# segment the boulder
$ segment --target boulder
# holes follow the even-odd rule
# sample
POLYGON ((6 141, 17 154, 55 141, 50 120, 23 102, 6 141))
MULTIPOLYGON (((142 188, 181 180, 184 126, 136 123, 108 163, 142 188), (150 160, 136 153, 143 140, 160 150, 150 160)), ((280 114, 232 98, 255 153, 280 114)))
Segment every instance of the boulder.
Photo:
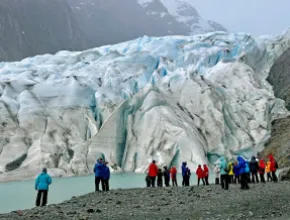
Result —
POLYGON ((286 167, 288 168, 284 168, 279 174, 279 180, 283 181, 287 181, 290 180, 290 167, 286 167))

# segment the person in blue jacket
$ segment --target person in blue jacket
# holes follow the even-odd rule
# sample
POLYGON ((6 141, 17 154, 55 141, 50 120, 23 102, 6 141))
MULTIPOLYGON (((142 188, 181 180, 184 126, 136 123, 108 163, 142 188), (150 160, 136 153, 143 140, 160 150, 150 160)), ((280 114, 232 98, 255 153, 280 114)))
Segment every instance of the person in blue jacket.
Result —
POLYGON ((103 159, 101 158, 99 158, 96 163, 94 168, 95 178, 95 191, 99 191, 99 187, 100 181, 102 186, 102 191, 105 191, 104 176, 105 164, 104 166, 103 159))
POLYGON ((187 173, 188 169, 187 166, 187 162, 183 162, 181 167, 183 180, 182 182, 182 186, 185 186, 187 181, 187 173))
POLYGON ((107 167, 108 162, 105 162, 104 165, 104 181, 105 191, 109 191, 109 184, 110 174, 110 170, 108 166, 107 167))
POLYGON ((229 186, 228 169, 228 164, 225 157, 221 157, 220 160, 219 166, 220 170, 221 180, 221 185, 222 189, 227 190, 228 190, 229 186))
POLYGON ((237 184, 237 181, 239 185, 240 183, 240 174, 238 166, 238 162, 236 160, 234 163, 234 168, 233 169, 235 177, 234 180, 234 184, 237 184))
POLYGON ((237 157, 238 165, 237 163, 237 168, 239 171, 240 177, 241 189, 247 189, 245 190, 249 189, 248 182, 248 173, 250 172, 249 169, 247 162, 240 156, 237 157))
POLYGON ((37 178, 35 182, 35 190, 38 190, 36 201, 36 205, 37 207, 41 205, 41 206, 45 206, 47 203, 47 198, 48 194, 49 186, 52 182, 52 181, 51 177, 47 174, 47 169, 45 168, 43 168, 42 172, 37 178), (41 201, 42 199, 42 203, 41 201))

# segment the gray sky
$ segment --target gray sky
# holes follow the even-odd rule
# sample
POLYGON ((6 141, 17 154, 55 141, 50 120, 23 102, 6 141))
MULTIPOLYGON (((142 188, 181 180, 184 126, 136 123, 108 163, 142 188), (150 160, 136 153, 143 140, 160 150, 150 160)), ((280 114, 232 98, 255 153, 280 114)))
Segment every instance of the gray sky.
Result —
POLYGON ((236 32, 244 32, 249 33, 255 35, 262 35, 269 34, 273 35, 278 34, 290 27, 290 0, 187 0, 195 7, 203 18, 209 20, 213 20, 222 24, 226 28, 231 31, 236 32))

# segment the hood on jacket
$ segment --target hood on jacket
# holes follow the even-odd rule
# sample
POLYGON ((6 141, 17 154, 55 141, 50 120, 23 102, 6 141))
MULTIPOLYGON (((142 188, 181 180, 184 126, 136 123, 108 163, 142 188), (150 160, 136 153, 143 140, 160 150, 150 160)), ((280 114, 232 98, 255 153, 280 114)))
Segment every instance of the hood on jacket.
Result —
POLYGON ((238 156, 237 159, 239 163, 245 163, 246 162, 244 158, 242 156, 238 156))
POLYGON ((275 160, 272 154, 271 154, 269 155, 268 156, 268 157, 270 161, 274 161, 275 160))

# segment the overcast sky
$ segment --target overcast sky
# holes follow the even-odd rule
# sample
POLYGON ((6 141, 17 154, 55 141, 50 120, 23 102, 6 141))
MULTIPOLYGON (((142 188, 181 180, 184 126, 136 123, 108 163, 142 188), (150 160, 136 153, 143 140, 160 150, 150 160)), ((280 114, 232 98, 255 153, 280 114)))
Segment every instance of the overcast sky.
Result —
POLYGON ((231 31, 236 32, 243 32, 250 33, 254 35, 262 35, 269 34, 273 35, 278 34, 290 27, 290 0, 187 0, 195 7, 203 18, 208 20, 212 20, 216 21, 220 23, 226 28, 231 31))

